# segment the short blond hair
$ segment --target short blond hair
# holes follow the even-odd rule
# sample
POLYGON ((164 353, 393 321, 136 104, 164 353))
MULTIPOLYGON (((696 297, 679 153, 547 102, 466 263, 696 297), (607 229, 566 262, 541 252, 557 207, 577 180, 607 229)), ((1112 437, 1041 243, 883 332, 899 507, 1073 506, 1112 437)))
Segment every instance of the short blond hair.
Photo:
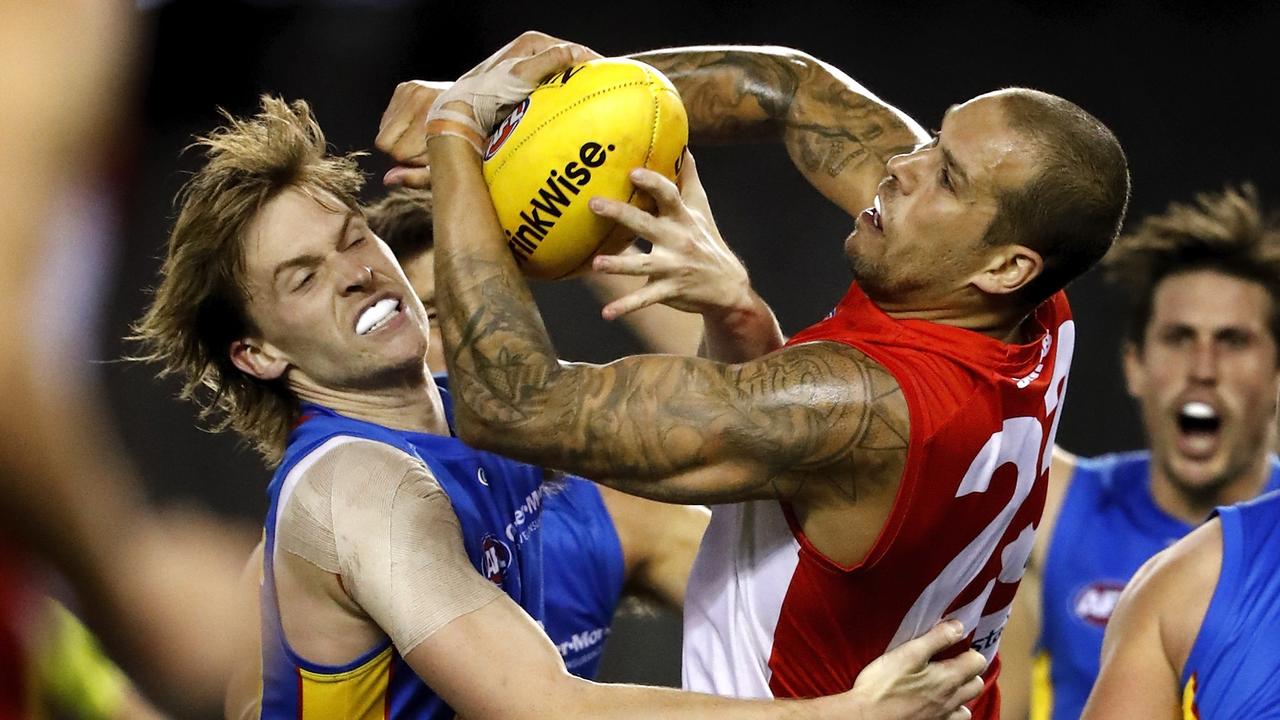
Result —
POLYGON ((361 153, 329 156, 324 135, 305 100, 290 102, 263 95, 259 114, 243 120, 221 111, 228 123, 192 143, 206 154, 206 164, 187 181, 175 199, 180 211, 170 235, 159 285, 145 314, 133 325, 131 338, 143 347, 134 359, 161 364, 160 376, 175 375, 182 379, 181 398, 195 402, 209 431, 235 430, 272 464, 280 461, 289 431, 298 418, 298 401, 282 379, 268 383, 243 373, 230 361, 230 343, 255 331, 247 312, 244 234, 264 204, 288 188, 328 192, 353 211, 359 209, 357 197, 365 179, 355 160, 361 153))

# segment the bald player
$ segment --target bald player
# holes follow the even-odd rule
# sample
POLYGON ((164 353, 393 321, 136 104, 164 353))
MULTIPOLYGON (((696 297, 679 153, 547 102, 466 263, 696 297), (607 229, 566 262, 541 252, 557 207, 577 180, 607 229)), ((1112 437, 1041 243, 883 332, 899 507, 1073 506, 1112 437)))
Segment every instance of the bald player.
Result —
MULTIPOLYGON (((919 127, 839 72, 798 52, 726 48, 671 64, 671 75, 698 75, 703 87, 683 94, 687 105, 732 99, 762 134, 777 132, 797 154, 832 147, 832 136, 854 144, 828 165, 820 188, 859 217, 845 248, 857 279, 831 319, 801 333, 780 351, 740 365, 667 357, 635 357, 601 367, 558 363, 524 282, 503 241, 480 171, 478 144, 490 115, 464 87, 447 92, 425 118, 436 205, 436 288, 462 432, 470 441, 535 462, 556 465, 635 493, 669 501, 717 503, 686 598, 685 686, 747 697, 808 696, 845 684, 873 655, 916 635, 942 616, 962 619, 972 647, 992 659, 1039 519, 1051 446, 1075 332, 1060 288, 1102 256, 1115 236, 1127 199, 1127 172, 1120 146, 1101 123, 1063 99, 1029 90, 1001 91, 950 108, 938 137, 912 151, 919 127), (812 99, 836 95, 847 108, 817 124, 795 122, 812 99)), ((691 164, 681 188, 639 170, 632 180, 659 203, 656 215, 593 199, 592 209, 651 239, 716 231, 691 164)), ((404 130, 422 127, 416 108, 401 104, 378 141, 401 162, 413 162, 417 153, 403 152, 404 130)), ((999 706, 993 662, 974 715, 995 718, 999 706)), ((502 66, 474 70, 487 88, 508 86, 502 66)))

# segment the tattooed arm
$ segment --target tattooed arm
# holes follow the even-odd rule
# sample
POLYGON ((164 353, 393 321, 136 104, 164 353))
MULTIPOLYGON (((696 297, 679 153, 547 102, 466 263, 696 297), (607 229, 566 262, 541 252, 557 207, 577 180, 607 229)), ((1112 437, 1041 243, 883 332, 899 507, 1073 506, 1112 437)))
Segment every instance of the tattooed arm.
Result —
MULTIPOLYGON (((457 138, 437 137, 429 141, 434 170, 437 295, 460 433, 467 442, 531 462, 572 471, 635 494, 666 501, 711 503, 793 495, 815 474, 855 484, 882 481, 881 473, 896 479, 906 452, 907 415, 902 393, 887 371, 853 348, 825 343, 790 347, 744 364, 728 365, 697 358, 640 355, 603 366, 559 363, 525 281, 507 249, 473 149, 457 138)), ((667 194, 657 193, 660 208, 680 204, 678 192, 668 182, 667 194)))
POLYGON ((691 134, 695 142, 729 142, 781 139, 794 163, 817 190, 852 215, 870 206, 888 159, 928 140, 927 134, 913 119, 887 104, 838 69, 797 50, 775 47, 711 46, 652 51, 631 56, 661 69, 679 89, 689 117, 691 134))

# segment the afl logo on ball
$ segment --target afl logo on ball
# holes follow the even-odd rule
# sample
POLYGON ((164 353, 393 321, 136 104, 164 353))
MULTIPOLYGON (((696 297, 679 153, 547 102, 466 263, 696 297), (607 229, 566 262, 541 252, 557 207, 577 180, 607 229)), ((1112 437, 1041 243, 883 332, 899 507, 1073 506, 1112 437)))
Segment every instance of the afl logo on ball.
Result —
POLYGON ((486 534, 482 540, 481 571, 486 578, 497 585, 501 585, 505 579, 505 572, 511 561, 511 552, 505 543, 491 534, 486 534))
POLYGON ((1113 581, 1100 581, 1091 584, 1082 589, 1077 595, 1074 602, 1074 611, 1077 617, 1086 623, 1098 627, 1105 627, 1124 588, 1124 584, 1113 581))
POLYGON ((524 116, 529 106, 529 99, 527 98, 518 104, 508 117, 501 123, 492 136, 484 155, 484 160, 489 160, 495 155, 514 131, 524 116))

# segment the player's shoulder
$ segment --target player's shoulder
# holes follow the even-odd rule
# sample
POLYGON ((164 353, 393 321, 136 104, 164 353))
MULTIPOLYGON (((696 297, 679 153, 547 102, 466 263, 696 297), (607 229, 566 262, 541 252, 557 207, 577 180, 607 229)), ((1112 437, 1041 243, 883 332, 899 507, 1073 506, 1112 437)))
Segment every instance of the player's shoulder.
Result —
POLYGON ((1223 542, 1223 531, 1220 519, 1213 518, 1167 548, 1148 559, 1133 576, 1124 593, 1131 604, 1162 617, 1175 618, 1188 614, 1184 611, 1191 600, 1190 593, 1203 591, 1208 595, 1212 593, 1221 569, 1223 542))
POLYGON ((297 485, 308 484, 336 498, 368 493, 381 487, 391 491, 405 482, 420 482, 428 484, 437 484, 433 475, 421 459, 402 449, 380 441, 367 438, 338 435, 310 452, 295 465, 294 472, 298 474, 297 485))

